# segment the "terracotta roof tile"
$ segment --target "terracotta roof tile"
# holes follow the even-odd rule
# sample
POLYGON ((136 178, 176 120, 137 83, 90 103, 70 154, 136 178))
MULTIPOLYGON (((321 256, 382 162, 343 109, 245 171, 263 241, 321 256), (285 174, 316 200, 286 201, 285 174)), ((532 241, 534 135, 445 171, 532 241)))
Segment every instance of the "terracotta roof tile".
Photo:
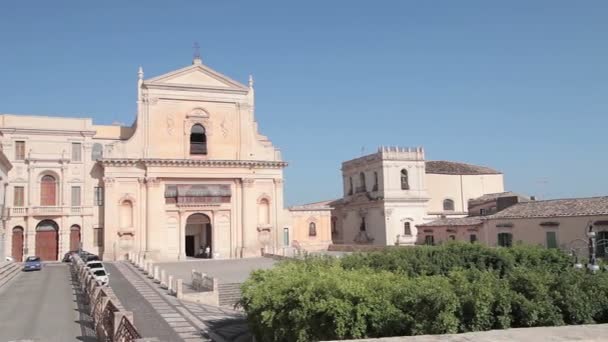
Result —
POLYGON ((515 196, 519 197, 519 202, 523 202, 531 200, 528 197, 518 194, 514 192, 509 191, 507 192, 495 193, 485 194, 479 197, 468 200, 469 204, 476 204, 488 202, 497 200, 498 198, 515 196))
POLYGON ((445 218, 439 219, 434 221, 419 225, 416 227, 427 227, 450 226, 468 226, 479 225, 484 221, 479 217, 464 217, 460 218, 445 218))
POLYGON ((486 217, 490 219, 501 218, 518 218, 541 217, 585 216, 590 215, 608 215, 608 196, 602 197, 579 198, 565 199, 561 199, 537 201, 532 201, 516 204, 492 215, 486 217))
POLYGON ((445 161, 426 161, 426 174, 440 174, 463 175, 471 175, 494 174, 503 174, 498 171, 488 167, 469 164, 459 162, 445 161))

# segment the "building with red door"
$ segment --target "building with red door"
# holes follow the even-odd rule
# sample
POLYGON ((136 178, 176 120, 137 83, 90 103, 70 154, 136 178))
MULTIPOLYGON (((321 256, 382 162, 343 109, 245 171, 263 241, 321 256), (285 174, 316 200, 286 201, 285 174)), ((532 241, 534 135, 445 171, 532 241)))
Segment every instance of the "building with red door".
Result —
MULTIPOLYGON (((8 172, 12 169, 12 165, 1 149, 0 152, 0 219, 0 261, 4 260, 6 256, 10 256, 10 253, 5 252, 5 240, 7 237, 7 233, 5 229, 4 223, 5 209, 5 204, 6 190, 9 184, 8 181, 8 172)), ((10 238, 10 233, 8 237, 10 238)))
POLYGON ((253 78, 245 85, 213 70, 196 57, 191 65, 145 80, 142 68, 137 75, 136 114, 132 125, 95 125, 91 119, 7 114, 0 114, 0 140, 4 153, 13 166, 8 173, 7 200, 4 212, 4 250, 18 261, 29 255, 38 255, 44 260, 58 260, 67 252, 82 248, 108 259, 120 259, 129 253, 138 253, 157 260, 180 260, 206 253, 215 258, 234 258, 258 256, 264 251, 276 251, 290 245, 290 214, 283 206, 283 168, 287 165, 269 139, 260 133, 254 112, 254 95, 253 78))

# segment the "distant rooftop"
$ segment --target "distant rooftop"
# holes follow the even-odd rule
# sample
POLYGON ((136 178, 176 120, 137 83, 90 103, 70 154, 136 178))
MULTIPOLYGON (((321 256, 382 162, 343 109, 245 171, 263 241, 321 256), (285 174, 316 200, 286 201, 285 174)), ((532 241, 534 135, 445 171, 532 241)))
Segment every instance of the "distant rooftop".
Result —
POLYGON ((547 217, 581 216, 598 215, 608 215, 608 196, 600 197, 578 198, 536 201, 532 201, 516 204, 492 215, 486 217, 490 219, 547 217))
POLYGON ((426 174, 436 174, 459 175, 473 175, 496 174, 501 174, 503 173, 494 169, 487 167, 458 162, 444 161, 426 161, 426 174))
POLYGON ((419 225, 416 227, 429 227, 450 226, 471 226, 478 225, 482 224, 483 220, 479 217, 463 217, 461 218, 443 218, 419 225))
POLYGON ((497 200, 498 198, 516 196, 519 198, 519 202, 523 202, 531 200, 530 199, 530 198, 514 192, 508 191, 509 192, 505 192, 485 194, 479 197, 472 199, 468 200, 469 204, 479 204, 497 200))
POLYGON ((327 200, 325 201, 315 202, 306 204, 289 207, 289 210, 297 211, 300 210, 327 210, 332 209, 331 204, 331 203, 335 201, 336 200, 327 200))

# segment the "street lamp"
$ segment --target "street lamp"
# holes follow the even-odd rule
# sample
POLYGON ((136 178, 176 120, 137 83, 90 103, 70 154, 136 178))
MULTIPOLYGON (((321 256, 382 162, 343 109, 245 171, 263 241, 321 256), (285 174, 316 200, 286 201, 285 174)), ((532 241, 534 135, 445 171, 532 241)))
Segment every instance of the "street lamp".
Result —
POLYGON ((598 263, 597 265, 596 252, 596 233, 593 229, 593 225, 589 223, 589 228, 587 232, 587 236, 589 239, 589 263, 587 266, 590 271, 594 273, 600 270, 598 263))
POLYGON ((575 269, 582 269, 583 267, 583 266, 579 261, 578 256, 574 249, 571 250, 571 255, 575 258, 574 265, 573 265, 575 269))

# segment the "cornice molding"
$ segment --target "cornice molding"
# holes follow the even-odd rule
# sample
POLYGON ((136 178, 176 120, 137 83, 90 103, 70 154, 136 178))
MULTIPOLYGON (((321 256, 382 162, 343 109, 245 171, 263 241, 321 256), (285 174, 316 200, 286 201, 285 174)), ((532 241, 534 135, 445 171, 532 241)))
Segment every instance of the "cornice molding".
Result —
POLYGON ((248 93, 248 90, 236 89, 235 88, 223 87, 200 86, 183 84, 164 84, 144 83, 144 85, 147 89, 170 90, 193 91, 205 91, 211 93, 223 93, 245 95, 248 93))
POLYGON ((61 130, 43 129, 21 128, 0 128, 0 133, 7 134, 17 134, 40 135, 68 136, 93 137, 96 133, 96 131, 80 130, 61 130))
POLYGON ((150 166, 171 167, 175 166, 192 167, 208 167, 257 168, 273 168, 277 169, 286 167, 289 163, 281 161, 266 161, 244 160, 214 160, 192 159, 130 159, 112 158, 110 159, 104 159, 100 161, 104 167, 131 167, 141 165, 148 167, 150 166))

